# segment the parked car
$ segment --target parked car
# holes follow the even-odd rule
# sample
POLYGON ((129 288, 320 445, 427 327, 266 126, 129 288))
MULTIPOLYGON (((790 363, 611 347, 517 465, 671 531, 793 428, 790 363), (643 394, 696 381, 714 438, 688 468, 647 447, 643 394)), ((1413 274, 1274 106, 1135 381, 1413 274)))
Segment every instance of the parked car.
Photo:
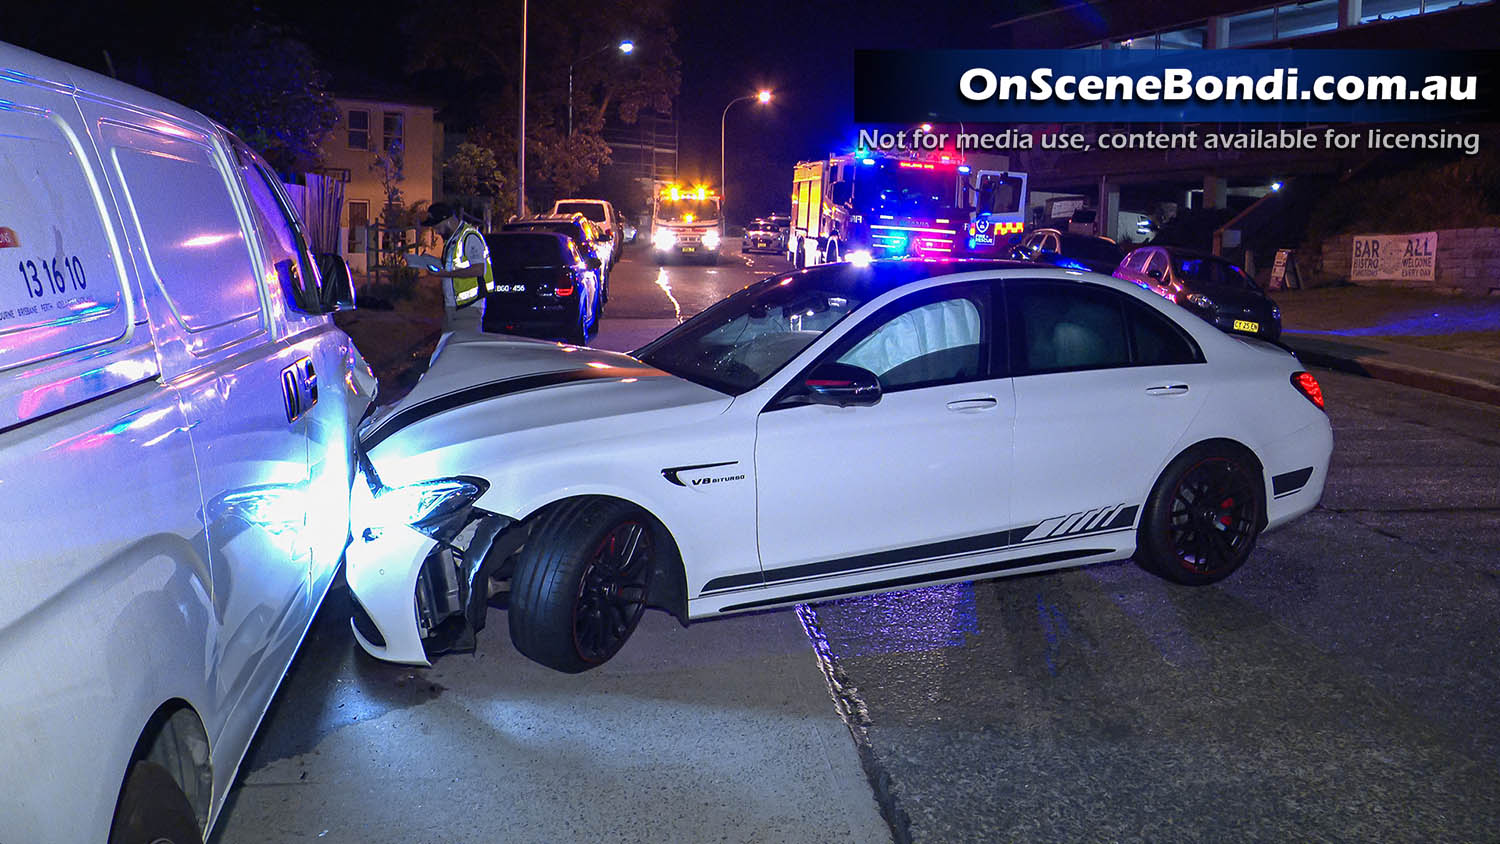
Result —
POLYGON ((786 250, 785 232, 773 223, 764 219, 756 219, 746 226, 742 242, 742 252, 759 251, 763 252, 782 253, 786 250))
POLYGON ((604 235, 611 241, 611 245, 608 263, 612 266, 623 252, 623 245, 625 241, 625 230, 617 210, 608 200, 571 198, 555 201, 550 213, 555 216, 573 214, 581 214, 602 229, 604 235))
POLYGON ((548 337, 561 337, 568 342, 583 345, 598 327, 602 264, 596 256, 583 254, 568 236, 551 232, 508 231, 486 236, 496 280, 495 293, 485 297, 481 328, 486 332, 536 332, 548 337))
POLYGON ((1065 268, 1091 271, 1109 274, 1118 266, 1123 256, 1123 252, 1113 239, 1088 235, 1070 234, 1051 228, 1042 228, 1026 234, 1016 246, 1012 248, 1010 257, 1021 260, 1028 260, 1065 268))
POLYGON ((560 216, 535 216, 509 222, 502 226, 502 231, 548 231, 568 235, 586 258, 591 256, 600 260, 600 309, 608 302, 610 269, 613 263, 609 260, 612 244, 599 228, 586 218, 578 214, 560 216))
POLYGON ((347 541, 354 426, 374 390, 374 378, 330 312, 354 304, 347 266, 336 255, 314 257, 291 201, 269 165, 222 127, 188 109, 123 83, 0 43, 0 255, 23 277, 0 287, 0 501, 7 518, 0 563, 6 598, 0 605, 0 791, 0 839, 21 842, 201 842, 214 825, 242 759, 337 570, 347 541))
POLYGON ((1275 341, 1281 334, 1281 315, 1278 307, 1241 268, 1222 258, 1176 247, 1149 246, 1135 249, 1118 265, 1114 275, 1172 300, 1206 321, 1223 330, 1252 335, 1275 341))
POLYGON ((480 336, 453 337, 410 396, 366 424, 361 437, 378 481, 366 498, 428 501, 420 519, 382 518, 360 530, 348 553, 348 581, 359 608, 353 626, 361 647, 378 658, 420 664, 455 641, 471 643, 495 581, 509 581, 507 621, 513 643, 540 664, 571 673, 597 666, 619 651, 647 607, 663 608, 683 622, 855 593, 1015 574, 1132 557, 1163 578, 1190 585, 1218 582, 1246 561, 1259 535, 1311 510, 1321 496, 1333 439, 1317 382, 1281 347, 1226 336, 1164 301, 1120 280, 1019 262, 879 262, 834 264, 761 279, 629 355, 480 336))

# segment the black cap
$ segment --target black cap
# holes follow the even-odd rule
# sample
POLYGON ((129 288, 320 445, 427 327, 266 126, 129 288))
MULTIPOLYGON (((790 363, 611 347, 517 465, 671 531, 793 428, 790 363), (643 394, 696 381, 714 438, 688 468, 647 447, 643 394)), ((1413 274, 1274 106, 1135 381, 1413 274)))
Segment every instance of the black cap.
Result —
POLYGON ((421 226, 428 227, 434 226, 448 219, 456 214, 456 210, 450 206, 444 203, 435 203, 429 206, 427 217, 422 221, 421 226))

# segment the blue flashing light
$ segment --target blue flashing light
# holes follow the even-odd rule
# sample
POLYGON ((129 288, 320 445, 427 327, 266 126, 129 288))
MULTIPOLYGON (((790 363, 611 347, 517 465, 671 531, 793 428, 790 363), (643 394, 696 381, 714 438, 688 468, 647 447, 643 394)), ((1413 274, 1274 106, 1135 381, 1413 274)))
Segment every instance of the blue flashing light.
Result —
POLYGON ((1056 265, 1062 268, 1078 270, 1087 272, 1091 270, 1086 266, 1074 261, 1066 259, 1061 259, 1056 262, 1056 265))
POLYGON ((967 174, 971 172, 970 166, 966 165, 960 165, 957 169, 959 173, 963 174, 967 174))
POLYGON ((871 165, 875 164, 875 159, 868 157, 865 158, 860 162, 864 165, 871 165))

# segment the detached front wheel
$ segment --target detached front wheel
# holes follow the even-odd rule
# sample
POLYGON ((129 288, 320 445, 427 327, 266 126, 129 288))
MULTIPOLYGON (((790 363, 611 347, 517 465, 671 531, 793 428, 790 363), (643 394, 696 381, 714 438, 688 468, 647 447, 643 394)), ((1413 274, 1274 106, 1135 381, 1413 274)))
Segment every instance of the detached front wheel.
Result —
POLYGON ((1170 581, 1187 585, 1208 585, 1226 578, 1245 562, 1252 551, 1264 521, 1264 485, 1259 468, 1243 449, 1207 444, 1189 450, 1170 463, 1153 490, 1139 529, 1137 561, 1143 568, 1170 581))
POLYGON ((615 655, 635 629, 644 613, 656 565, 659 541, 655 522, 641 509, 621 500, 594 498, 566 502, 541 518, 522 552, 512 580, 508 620, 512 642, 522 654, 543 665, 566 673, 579 673, 602 664, 615 655))

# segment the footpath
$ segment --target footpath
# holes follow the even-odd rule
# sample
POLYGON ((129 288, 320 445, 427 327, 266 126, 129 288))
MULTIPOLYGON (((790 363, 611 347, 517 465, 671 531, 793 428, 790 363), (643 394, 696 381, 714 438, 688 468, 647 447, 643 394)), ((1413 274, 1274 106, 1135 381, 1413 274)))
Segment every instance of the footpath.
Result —
POLYGON ((1346 286, 1303 291, 1275 291, 1271 293, 1283 312, 1283 341, 1308 363, 1482 402, 1500 405, 1500 297, 1462 297, 1413 290, 1356 286, 1346 286))

